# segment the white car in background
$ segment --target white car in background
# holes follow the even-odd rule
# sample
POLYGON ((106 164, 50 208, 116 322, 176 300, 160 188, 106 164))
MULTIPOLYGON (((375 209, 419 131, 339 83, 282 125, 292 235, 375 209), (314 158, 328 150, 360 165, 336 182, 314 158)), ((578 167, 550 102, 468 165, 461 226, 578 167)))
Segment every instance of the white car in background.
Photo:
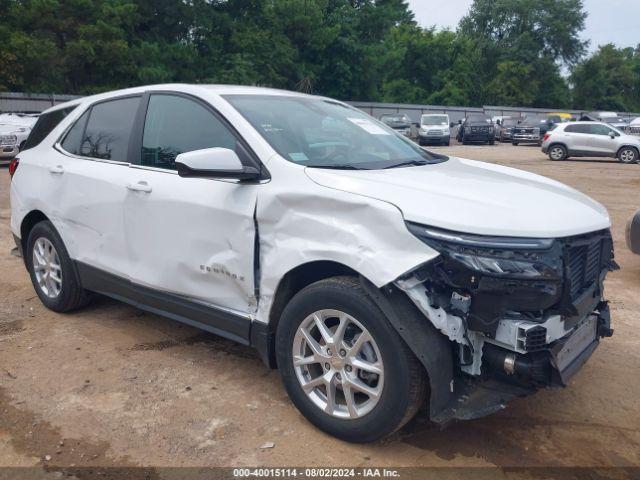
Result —
POLYGON ((0 114, 0 160, 9 160, 15 157, 24 146, 33 126, 37 120, 37 115, 30 115, 11 113, 0 114))
MULTIPOLYGON (((42 114, 24 151, 11 163, 11 228, 40 301, 56 313, 84 307, 97 292, 255 348, 268 366, 278 368, 290 399, 314 425, 342 439, 357 442, 374 441, 400 428, 425 405, 430 419, 439 424, 480 417, 501 410, 510 399, 553 386, 565 386, 611 330, 608 305, 604 298, 604 278, 615 266, 609 216, 602 205, 566 185, 524 171, 431 153, 351 105, 332 99, 270 89, 213 85, 154 85, 101 94, 57 106, 42 114)), ((590 382, 596 379, 598 363, 592 365, 590 382)))
POLYGON ((421 146, 429 144, 439 144, 449 146, 451 134, 450 129, 450 117, 446 114, 422 114, 418 136, 418 141, 421 146))

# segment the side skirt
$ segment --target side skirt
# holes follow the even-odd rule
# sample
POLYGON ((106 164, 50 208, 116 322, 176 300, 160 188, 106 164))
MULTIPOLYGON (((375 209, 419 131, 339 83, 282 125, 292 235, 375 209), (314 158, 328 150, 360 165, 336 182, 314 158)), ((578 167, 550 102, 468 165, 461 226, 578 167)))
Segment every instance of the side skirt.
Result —
POLYGON ((251 345, 251 333, 252 321, 250 317, 240 315, 218 308, 200 303, 176 294, 159 291, 133 283, 129 280, 80 262, 75 262, 83 288, 129 304, 146 311, 172 319, 237 342, 244 345, 251 345))

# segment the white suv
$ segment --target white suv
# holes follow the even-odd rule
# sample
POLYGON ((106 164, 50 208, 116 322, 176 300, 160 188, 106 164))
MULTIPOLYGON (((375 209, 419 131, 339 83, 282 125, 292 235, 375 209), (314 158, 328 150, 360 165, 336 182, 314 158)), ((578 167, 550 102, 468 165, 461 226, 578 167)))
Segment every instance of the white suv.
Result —
POLYGON ((558 161, 564 160, 570 157, 606 157, 617 158, 620 162, 629 164, 639 162, 640 138, 626 134, 611 125, 600 122, 573 122, 560 124, 544 136, 542 144, 542 152, 548 154, 551 160, 558 161))
POLYGON ((84 306, 97 292, 256 348, 267 365, 279 368, 292 403, 315 425, 345 440, 363 442, 375 440, 403 426, 424 403, 434 423, 474 418, 502 409, 507 400, 547 386, 564 386, 599 344, 600 338, 611 335, 607 303, 603 299, 603 279, 614 265, 609 215, 599 203, 558 182, 510 168, 429 153, 361 111, 339 101, 277 90, 226 86, 166 85, 131 89, 84 98, 48 110, 40 117, 29 146, 11 166, 11 227, 38 296, 47 307, 61 313, 84 306))

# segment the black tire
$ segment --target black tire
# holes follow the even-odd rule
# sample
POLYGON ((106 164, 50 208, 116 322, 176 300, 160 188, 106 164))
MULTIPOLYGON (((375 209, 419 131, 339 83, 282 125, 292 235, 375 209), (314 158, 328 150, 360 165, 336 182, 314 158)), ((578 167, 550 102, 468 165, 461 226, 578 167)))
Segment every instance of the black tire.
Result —
POLYGON ((66 312, 74 310, 86 305, 90 299, 89 293, 82 288, 76 268, 69 256, 62 240, 52 223, 48 221, 43 221, 36 224, 29 233, 25 255, 25 261, 35 290, 42 303, 48 308, 57 312, 66 312), (61 269, 62 280, 59 294, 53 298, 47 295, 38 284, 33 263, 33 252, 36 241, 43 237, 52 244, 56 251, 61 269))
POLYGON ((444 145, 446 146, 450 146, 451 144, 451 143, 450 139, 446 141, 444 145))
POLYGON ((419 139, 418 142, 419 146, 423 147, 424 145, 425 147, 425 144, 423 140, 421 139, 419 139))
POLYGON ((550 146, 548 150, 548 154, 549 158, 553 161, 562 161, 568 158, 568 153, 565 145, 555 144, 550 146))
POLYGON ((624 147, 619 150, 617 157, 620 162, 626 164, 631 164, 639 162, 639 157, 638 150, 633 147, 624 147))
POLYGON ((489 143, 488 141, 489 145, 493 145, 495 144, 495 140, 492 139, 491 141, 490 139, 489 143))
POLYGON ((336 437, 350 442, 363 443, 375 441, 392 433, 407 423, 424 403, 427 385, 425 370, 393 328, 375 303, 366 293, 355 277, 335 277, 314 283, 296 294, 284 310, 276 334, 276 348, 278 365, 286 391, 294 404, 307 419, 318 428, 336 437), (355 318, 367 329, 378 345, 384 366, 384 385, 378 402, 370 412, 359 418, 349 419, 337 418, 326 413, 309 398, 300 385, 293 364, 293 343, 298 327, 310 314, 325 309, 339 310, 355 318))
POLYGON ((514 146, 518 146, 519 143, 517 142, 512 142, 513 147, 514 146))

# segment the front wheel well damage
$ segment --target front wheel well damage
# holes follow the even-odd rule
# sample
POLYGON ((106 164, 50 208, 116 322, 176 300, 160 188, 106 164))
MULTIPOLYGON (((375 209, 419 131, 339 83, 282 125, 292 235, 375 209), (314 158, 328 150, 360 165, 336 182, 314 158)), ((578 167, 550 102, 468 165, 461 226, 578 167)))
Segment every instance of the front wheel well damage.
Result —
POLYGON ((278 368, 275 356, 275 333, 281 316, 286 306, 293 297, 304 288, 316 282, 329 278, 339 276, 359 276, 356 271, 340 263, 332 261, 316 261, 300 265, 286 273, 280 281, 273 300, 269 316, 269 323, 265 325, 254 322, 252 329, 252 343, 256 346, 263 361, 271 368, 278 368))

